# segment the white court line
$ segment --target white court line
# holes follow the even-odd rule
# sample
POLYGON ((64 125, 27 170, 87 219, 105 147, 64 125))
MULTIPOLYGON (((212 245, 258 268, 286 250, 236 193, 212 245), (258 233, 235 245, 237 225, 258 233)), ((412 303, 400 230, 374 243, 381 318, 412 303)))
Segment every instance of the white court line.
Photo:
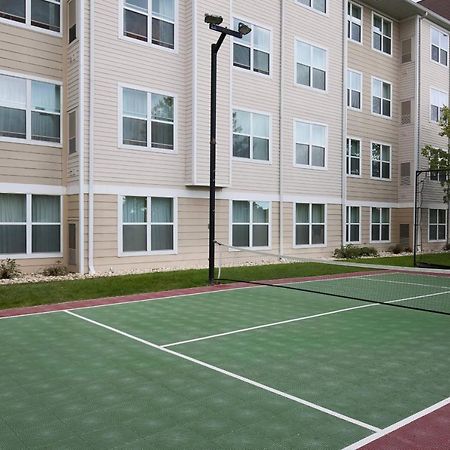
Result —
POLYGON ((285 398, 295 402, 348 422, 371 431, 377 432, 381 431, 381 429, 352 418, 316 404, 273 388, 250 379, 239 375, 197 359, 188 356, 174 351, 132 335, 120 330, 77 314, 67 309, 66 313, 85 321, 123 336, 145 345, 204 367, 243 382, 285 398))
POLYGON ((408 282, 391 280, 377 279, 372 279, 368 277, 363 276, 362 279, 366 279, 369 281, 378 282, 391 283, 396 284, 409 285, 427 287, 431 287, 437 289, 450 289, 450 286, 442 286, 434 285, 419 283, 408 282))
POLYGON ((435 411, 449 404, 450 404, 450 397, 449 397, 437 403, 396 423, 369 436, 351 445, 344 448, 343 450, 356 450, 374 441, 379 439, 388 434, 401 428, 410 423, 435 411))
POLYGON ((370 307, 380 306, 384 304, 395 303, 441 295, 449 293, 450 295, 450 290, 445 292, 442 292, 422 295, 418 296, 393 300, 381 303, 374 303, 353 307, 330 311, 309 316, 305 316, 282 321, 264 324, 256 326, 215 334, 172 343, 161 345, 161 347, 165 348, 209 339, 251 331, 285 324, 297 322, 309 319, 321 317, 335 314, 370 307))

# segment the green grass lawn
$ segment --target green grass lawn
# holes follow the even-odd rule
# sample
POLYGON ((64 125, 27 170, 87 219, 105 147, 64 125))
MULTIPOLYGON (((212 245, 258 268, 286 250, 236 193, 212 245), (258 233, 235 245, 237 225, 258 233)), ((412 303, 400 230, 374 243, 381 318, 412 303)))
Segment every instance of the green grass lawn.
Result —
MULTIPOLYGON (((407 267, 413 267, 413 255, 406 255, 402 256, 392 256, 384 257, 368 258, 354 259, 350 261, 372 264, 387 265, 407 267)), ((418 262, 425 262, 433 264, 445 265, 450 266, 450 251, 445 253, 435 253, 431 254, 419 255, 417 257, 418 262)))

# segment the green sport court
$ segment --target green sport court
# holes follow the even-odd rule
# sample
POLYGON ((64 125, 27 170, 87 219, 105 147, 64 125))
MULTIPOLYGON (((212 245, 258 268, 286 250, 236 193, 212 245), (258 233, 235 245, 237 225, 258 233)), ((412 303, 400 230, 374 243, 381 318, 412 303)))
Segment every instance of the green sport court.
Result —
MULTIPOLYGON (((450 277, 389 272, 309 279, 298 283, 287 283, 285 287, 240 285, 209 292, 70 309, 27 315, 1 318, 0 323, 0 448, 5 449, 95 449, 315 449, 370 448, 401 426, 437 413, 441 423, 450 423, 450 316, 441 313, 450 313, 450 277), (440 314, 390 306, 399 305, 434 310, 440 314), (366 300, 392 302, 388 305, 356 300, 365 296, 366 300)), ((447 434, 433 437, 439 448, 449 443, 447 434)))

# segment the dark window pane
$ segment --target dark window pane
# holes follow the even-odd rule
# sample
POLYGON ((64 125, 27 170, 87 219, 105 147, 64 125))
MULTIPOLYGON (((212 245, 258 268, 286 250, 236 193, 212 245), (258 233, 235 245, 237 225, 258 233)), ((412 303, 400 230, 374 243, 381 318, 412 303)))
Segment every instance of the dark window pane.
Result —
POLYGON ((382 225, 382 229, 381 240, 386 241, 390 240, 389 239, 389 225, 382 225))
POLYGON ((359 225, 351 225, 350 228, 350 240, 351 242, 355 242, 359 241, 359 225))
POLYGON ((172 23, 166 22, 156 18, 152 18, 152 43, 158 45, 169 48, 174 48, 174 26, 172 23))
POLYGON ((373 97, 373 107, 372 111, 377 114, 381 114, 381 99, 378 97, 373 97))
POLYGON ((0 225, 0 254, 26 254, 26 225, 0 225))
POLYGON ((234 44, 234 53, 233 57, 234 57, 233 61, 235 66, 250 70, 250 57, 251 53, 250 52, 250 48, 236 44, 234 44))
POLYGON ((269 159, 269 141, 268 139, 260 138, 256 138, 256 136, 253 140, 253 158, 256 160, 261 160, 268 161, 269 159))
POLYGON ((60 252, 60 225, 32 225, 32 253, 56 253, 60 252))
POLYGON ((164 149, 173 150, 174 148, 173 124, 164 123, 158 122, 152 122, 152 147, 164 149))
POLYGON ((390 177, 390 164, 386 163, 383 163, 382 166, 382 178, 387 179, 391 178, 390 177))
POLYGON ((431 117, 432 121, 438 122, 439 120, 439 107, 434 105, 431 105, 431 117))
POLYGON ((391 39, 387 37, 383 37, 383 51, 388 54, 391 54, 391 39))
POLYGON ((173 250, 174 246, 173 239, 173 225, 152 225, 151 230, 151 251, 173 250))
POLYGON ((439 62, 439 48, 435 46, 432 46, 432 60, 439 62))
POLYGON ((383 99, 383 115, 385 116, 389 116, 390 118, 391 110, 391 104, 390 100, 387 100, 383 99))
POLYGON ((123 225, 123 251, 128 252, 147 251, 147 225, 123 225))
POLYGON ((380 162, 378 161, 372 161, 372 176, 375 177, 380 177, 380 162))
POLYGON ((438 228, 438 239, 441 240, 445 240, 446 236, 446 230, 445 225, 439 225, 438 228))
POLYGON ((312 146, 311 165, 313 166, 320 167, 324 167, 325 165, 325 148, 316 146, 312 146))
POLYGON ((250 246, 249 237, 249 225, 233 225, 232 231, 233 235, 232 239, 233 243, 234 246, 243 247, 248 247, 250 246))
POLYGON ((143 120, 124 117, 123 122, 123 144, 128 145, 147 146, 147 121, 143 120))
POLYGON ((311 78, 310 67, 302 64, 297 64, 297 83, 308 86, 312 85, 311 84, 311 78))
POLYGON ((313 71, 313 87, 318 89, 325 90, 326 88, 326 72, 322 70, 314 68, 313 71))
POLYGON ((148 41, 148 19, 146 15, 141 14, 125 9, 124 12, 124 35, 132 38, 144 41, 148 41))
POLYGON ((309 225, 296 225, 296 245, 309 245, 309 225))
POLYGON ((361 96, 360 92, 356 91, 352 91, 352 99, 351 106, 354 108, 360 109, 361 105, 361 96))
POLYGON ((353 158, 351 158, 351 174, 354 175, 359 175, 360 171, 360 168, 359 159, 353 158))
POLYGON ((269 75, 270 58, 268 53, 256 50, 254 50, 254 71, 257 72, 269 75))
POLYGON ((429 240, 437 240, 437 227, 436 225, 432 225, 430 226, 429 235, 429 240))
POLYGON ((59 143, 60 141, 60 116, 58 115, 49 114, 38 112, 32 112, 32 116, 31 120, 32 124, 32 133, 31 138, 35 140, 41 141, 45 141, 59 143))
POLYGON ((25 0, 0 0, 0 17, 20 22, 25 24, 25 0))
POLYGON ((73 25, 73 26, 69 28, 69 43, 73 42, 76 38, 76 25, 73 25))
POLYGON ((351 31, 352 35, 352 39, 358 42, 361 42, 361 26, 357 24, 353 23, 352 22, 352 27, 351 31))
POLYGON ((373 33, 373 44, 374 48, 381 51, 381 35, 377 33, 373 33))
POLYGON ((22 110, 3 107, 0 107, 0 136, 24 139, 26 138, 26 111, 22 110))
POLYGON ((320 244, 324 244, 325 240, 325 229, 324 225, 312 225, 312 244, 315 245, 320 244))
POLYGON ((237 135, 233 135, 233 156, 237 157, 246 158, 250 158, 250 137, 248 136, 237 135))
POLYGON ((296 164, 300 164, 309 165, 309 145, 303 144, 297 144, 296 147, 296 164))
POLYGON ((256 247, 263 247, 268 246, 268 225, 254 225, 253 228, 253 246, 256 247))
POLYGON ((372 240, 375 241, 379 241, 380 239, 380 226, 378 225, 372 225, 372 240))
POLYGON ((35 26, 54 31, 59 32, 60 30, 60 5, 48 2, 44 0, 31 0, 31 24, 35 26))

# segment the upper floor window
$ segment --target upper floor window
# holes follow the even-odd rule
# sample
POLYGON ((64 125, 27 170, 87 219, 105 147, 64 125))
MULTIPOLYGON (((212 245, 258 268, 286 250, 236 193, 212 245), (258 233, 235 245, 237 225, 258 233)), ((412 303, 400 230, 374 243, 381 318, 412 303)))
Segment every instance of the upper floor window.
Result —
POLYGON ((146 42, 150 42, 155 45, 173 49, 175 45, 175 0, 123 0, 123 30, 124 36, 146 42))
POLYGON ((74 111, 69 112, 68 119, 69 117, 68 137, 68 141, 69 155, 77 152, 77 110, 72 110, 74 111))
POLYGON ((387 117, 391 117, 392 88, 392 86, 390 83, 374 78, 372 80, 372 112, 375 114, 387 117))
POLYGON ((388 145, 376 143, 372 143, 371 162, 371 177, 376 178, 387 180, 391 179, 391 147, 388 145))
POLYGON ((297 0, 297 3, 313 9, 323 13, 326 13, 326 0, 297 0))
POLYGON ((429 209, 429 241, 445 241, 447 232, 447 210, 443 209, 429 209))
POLYGON ((127 146, 140 147, 164 150, 174 150, 174 98, 170 96, 164 95, 128 88, 123 88, 122 115, 122 144, 127 146))
MULTIPOLYGON (((242 39, 235 38, 233 48, 233 62, 234 66, 266 75, 270 75, 270 60, 271 38, 271 34, 269 30, 263 28, 253 24, 247 23, 252 30, 252 32, 242 37, 242 39)), ((240 24, 244 22, 234 18, 234 25, 236 30, 240 24)))
POLYGON ((60 33, 61 21, 61 9, 60 0, 2 0, 0 3, 0 17, 5 19, 43 29, 60 33))
POLYGON ((239 247, 269 247, 270 212, 270 203, 261 201, 232 201, 232 245, 239 247))
POLYGON ((446 66, 448 65, 448 57, 449 39, 449 35, 438 30, 434 28, 431 28, 431 59, 436 62, 446 66))
POLYGON ((68 40, 69 44, 77 39, 77 35, 77 0, 70 0, 68 4, 68 40))
POLYGON ((361 44, 362 40, 362 8, 361 6, 349 1, 348 4, 348 39, 352 40, 361 44))
POLYGON ((389 55, 391 55, 392 51, 392 22, 385 18, 374 13, 373 15, 372 40, 372 44, 374 49, 389 55))
POLYGON ((0 138, 11 140, 24 140, 29 142, 40 141, 51 143, 60 143, 61 129, 60 111, 61 105, 61 86, 56 84, 19 77, 0 74, 0 138))
POLYGON ((432 89, 431 88, 430 103, 430 115, 431 121, 438 123, 442 117, 442 110, 443 106, 448 105, 448 93, 432 89))
POLYGON ((390 208, 381 208, 373 207, 371 211, 371 241, 376 242, 390 242, 390 208))
POLYGON ((347 138, 347 145, 346 154, 347 158, 346 165, 346 171, 347 175, 360 176, 361 172, 361 140, 355 139, 347 138))
POLYGON ((295 213, 295 246, 302 246, 321 245, 325 244, 325 226, 326 222, 325 211, 326 209, 324 204, 319 204, 297 203, 295 213))
POLYGON ((327 128, 326 126, 317 124, 308 123, 297 121, 295 124, 295 164, 297 165, 317 167, 325 167, 326 163, 327 128))
POLYGON ((347 70, 347 106, 350 108, 360 110, 362 109, 362 99, 361 101, 362 93, 362 74, 358 72, 351 70, 347 70))
POLYGON ((268 115, 238 110, 233 110, 233 157, 250 159, 262 161, 269 161, 270 145, 270 119, 268 115))
POLYGON ((327 58, 327 52, 326 50, 301 41, 297 41, 296 46, 296 83, 302 85, 321 90, 326 90, 327 58))

